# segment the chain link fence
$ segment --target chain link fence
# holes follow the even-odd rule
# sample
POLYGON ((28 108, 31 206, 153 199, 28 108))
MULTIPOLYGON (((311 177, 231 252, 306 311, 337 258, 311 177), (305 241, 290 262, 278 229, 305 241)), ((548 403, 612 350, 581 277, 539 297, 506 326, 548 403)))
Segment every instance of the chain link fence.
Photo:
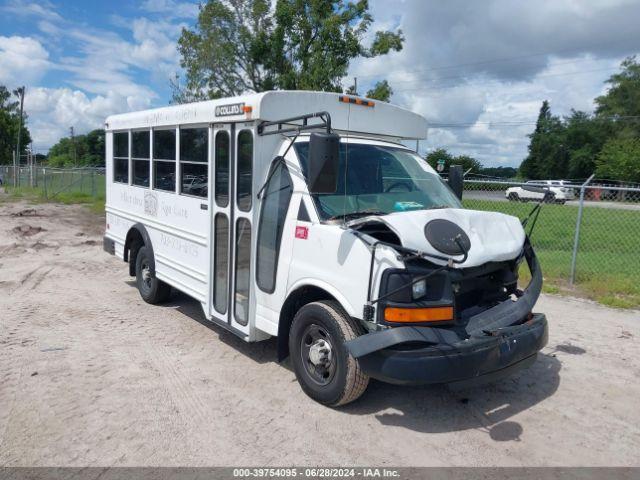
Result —
POLYGON ((594 297, 613 305, 639 307, 640 303, 640 254, 638 250, 640 235, 640 185, 630 184, 623 185, 618 182, 595 181, 591 178, 583 182, 556 181, 518 182, 467 176, 464 185, 463 202, 466 208, 502 212, 524 219, 529 215, 533 207, 546 196, 532 234, 532 241, 538 254, 546 280, 558 284, 576 285, 586 288, 594 297))
POLYGON ((105 190, 105 168, 56 168, 37 166, 24 166, 20 167, 6 166, 0 166, 0 178, 4 187, 13 188, 17 192, 28 192, 37 194, 46 200, 54 200, 58 198, 81 197, 104 198, 105 190))

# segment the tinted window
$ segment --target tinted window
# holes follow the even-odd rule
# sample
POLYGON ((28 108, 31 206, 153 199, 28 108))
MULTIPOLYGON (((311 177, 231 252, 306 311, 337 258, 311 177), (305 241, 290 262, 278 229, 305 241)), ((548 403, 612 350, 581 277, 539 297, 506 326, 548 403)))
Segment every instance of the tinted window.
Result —
POLYGON ((132 183, 138 186, 147 187, 149 186, 150 168, 150 164, 149 160, 139 160, 133 159, 133 179, 132 183))
POLYGON ((114 158, 114 182, 128 183, 128 159, 114 158))
POLYGON ((180 161, 199 162, 207 162, 208 128, 195 128, 193 129, 180 129, 180 161))
POLYGON ((193 129, 180 129, 180 143, 181 193, 206 198, 208 195, 208 128, 195 128, 193 129))
POLYGON ((153 136, 153 155, 154 159, 165 160, 175 160, 176 156, 176 135, 175 130, 155 130, 153 136))
POLYGON ((181 193, 206 198, 208 194, 208 180, 207 165, 185 163, 181 163, 181 176, 182 180, 181 193))
POLYGON ((264 191, 259 222, 257 253, 257 283, 262 290, 271 294, 275 289, 275 285, 279 252, 283 229, 292 193, 292 185, 291 178, 286 167, 282 162, 278 162, 264 191))
POLYGON ((215 218, 215 231, 214 236, 215 240, 214 251, 214 307, 218 313, 225 314, 227 310, 228 272, 228 228, 229 226, 227 217, 223 214, 218 213, 215 218))
POLYGON ((236 240, 235 244, 236 252, 235 277, 235 305, 234 309, 236 321, 242 325, 246 325, 248 322, 250 275, 251 227, 250 222, 244 218, 239 218, 236 224, 236 240))
POLYGON ((237 200, 238 208, 242 211, 250 211, 252 203, 252 167, 253 145, 253 137, 251 131, 247 130, 242 130, 238 136, 238 151, 237 156, 238 160, 237 177, 237 200))
POLYGON ((154 188, 160 190, 175 192, 175 169, 176 167, 175 162, 159 161, 154 161, 154 188))
POLYGON ((146 159, 150 158, 150 135, 149 131, 133 131, 132 134, 132 158, 146 159))
POLYGON ((113 133, 113 182, 128 183, 129 181, 129 136, 128 132, 113 133))
POLYGON ((225 131, 217 131, 215 141, 215 199, 218 206, 225 207, 228 205, 229 191, 229 175, 230 139, 229 132, 225 131))
POLYGON ((128 143, 129 139, 128 132, 113 133, 113 156, 115 157, 128 158, 129 154, 128 147, 129 149, 128 143))

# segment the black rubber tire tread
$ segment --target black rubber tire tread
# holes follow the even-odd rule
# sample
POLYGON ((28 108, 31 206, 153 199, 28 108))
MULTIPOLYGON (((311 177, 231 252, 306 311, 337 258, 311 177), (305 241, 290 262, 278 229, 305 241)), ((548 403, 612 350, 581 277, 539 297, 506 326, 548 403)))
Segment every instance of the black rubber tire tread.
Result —
MULTIPOLYGON (((327 405, 334 407, 345 405, 358 399, 365 391, 369 382, 369 376, 362 371, 357 360, 348 354, 346 369, 346 379, 344 387, 337 399, 327 405)), ((340 341, 343 343, 365 333, 361 325, 347 314, 338 302, 329 300, 322 300, 305 305, 298 313, 302 312, 305 307, 312 305, 323 309, 330 316, 337 326, 341 336, 340 341)), ((299 314, 296 314, 295 322, 299 314)))
POLYGON ((151 256, 152 254, 146 246, 142 246, 138 251, 136 258, 135 268, 136 276, 136 283, 140 294, 144 301, 150 304, 157 304, 162 303, 168 300, 171 294, 171 286, 159 280, 155 276, 155 272, 153 273, 151 290, 146 295, 141 286, 142 279, 141 272, 141 265, 143 256, 151 256))

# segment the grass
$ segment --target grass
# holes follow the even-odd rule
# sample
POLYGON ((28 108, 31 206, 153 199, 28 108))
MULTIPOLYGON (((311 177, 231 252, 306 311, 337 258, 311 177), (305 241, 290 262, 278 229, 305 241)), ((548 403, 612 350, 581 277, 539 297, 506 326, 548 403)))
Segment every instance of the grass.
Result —
MULTIPOLYGON (((603 208, 590 206, 584 208, 581 226, 576 267, 576 285, 569 285, 572 255, 578 207, 566 205, 543 205, 532 235, 532 241, 540 260, 545 280, 545 291, 551 293, 562 293, 586 296, 607 305, 622 308, 640 308, 640 255, 638 251, 638 239, 640 235, 640 211, 603 208)), ((465 207, 480 210, 498 211, 525 219, 535 204, 468 199, 464 201, 465 207)))
POLYGON ((83 191, 77 190, 62 191, 51 198, 46 197, 43 188, 23 186, 19 187, 5 186, 8 199, 23 199, 34 203, 57 202, 67 204, 81 204, 86 206, 93 212, 99 214, 104 212, 105 202, 105 196, 104 187, 99 188, 95 196, 83 191))

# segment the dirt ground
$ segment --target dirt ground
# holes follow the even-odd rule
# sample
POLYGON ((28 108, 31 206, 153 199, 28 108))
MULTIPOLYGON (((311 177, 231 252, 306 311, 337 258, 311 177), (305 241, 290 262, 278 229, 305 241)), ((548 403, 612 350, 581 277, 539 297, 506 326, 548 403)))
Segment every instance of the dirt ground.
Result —
POLYGON ((0 203, 0 466, 117 466, 326 465, 429 466, 640 465, 640 312, 614 310, 581 300, 544 295, 536 309, 548 313, 551 340, 533 367, 496 385, 453 393, 442 387, 401 388, 373 382, 361 400, 337 411, 317 405, 302 393, 289 366, 276 363, 275 341, 247 344, 205 321, 197 303, 178 293, 168 305, 152 307, 141 300, 124 263, 102 251, 103 219, 78 206, 0 203))

